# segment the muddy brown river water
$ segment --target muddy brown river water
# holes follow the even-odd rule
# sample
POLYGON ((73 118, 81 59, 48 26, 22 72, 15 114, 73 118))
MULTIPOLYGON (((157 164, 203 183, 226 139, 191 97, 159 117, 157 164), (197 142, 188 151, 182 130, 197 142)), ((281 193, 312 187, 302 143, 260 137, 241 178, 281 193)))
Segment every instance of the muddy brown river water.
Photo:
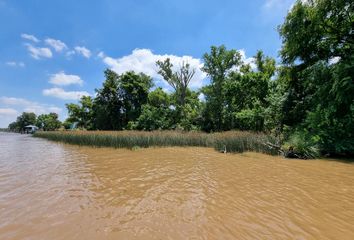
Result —
POLYGON ((134 151, 118 149, 80 147, 61 144, 18 134, 0 133, 0 240, 17 239, 46 239, 50 240, 65 239, 230 239, 354 239, 354 164, 336 161, 320 160, 309 161, 291 160, 254 153, 234 154, 222 154, 206 148, 159 148, 141 149, 134 151))

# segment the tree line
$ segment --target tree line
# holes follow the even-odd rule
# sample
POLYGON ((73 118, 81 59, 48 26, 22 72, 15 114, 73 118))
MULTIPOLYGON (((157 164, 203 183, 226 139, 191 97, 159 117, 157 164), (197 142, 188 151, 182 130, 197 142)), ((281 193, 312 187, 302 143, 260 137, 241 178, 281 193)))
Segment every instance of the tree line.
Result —
POLYGON ((67 128, 75 122, 79 128, 90 130, 183 130, 187 131, 196 130, 211 132, 234 130, 243 130, 265 132, 273 134, 279 138, 279 142, 284 142, 309 149, 316 149, 323 154, 354 154, 354 148, 354 30, 354 2, 347 0, 314 0, 310 1, 297 1, 287 15, 283 24, 278 27, 282 42, 280 54, 282 60, 279 64, 272 58, 259 51, 255 54, 253 64, 243 62, 239 51, 222 46, 213 46, 203 56, 204 65, 202 69, 210 80, 210 84, 196 91, 188 88, 195 71, 188 63, 183 63, 176 71, 169 58, 157 62, 158 72, 174 91, 169 94, 159 87, 155 88, 151 77, 142 73, 128 72, 119 74, 109 69, 104 71, 105 80, 101 88, 97 89, 94 97, 83 96, 77 104, 71 103, 66 105, 69 116, 63 124, 67 128))
POLYGON ((235 129, 259 131, 270 131, 273 127, 270 121, 273 117, 268 114, 270 105, 268 98, 271 94, 276 83, 272 78, 275 74, 275 60, 265 56, 260 50, 255 57, 256 68, 252 68, 250 64, 243 63, 239 52, 235 50, 228 50, 225 46, 213 47, 210 53, 206 53, 203 58, 205 63, 203 69, 210 77, 211 83, 198 91, 190 90, 189 84, 195 72, 188 63, 182 63, 178 70, 174 70, 173 65, 168 57, 163 61, 157 61, 158 72, 174 91, 168 93, 159 87, 151 90, 154 85, 151 77, 144 74, 130 71, 120 75, 109 69, 105 70, 105 80, 102 87, 95 90, 95 97, 85 96, 81 98, 78 104, 71 103, 66 105, 69 115, 64 124, 68 126, 75 122, 78 127, 90 130, 185 130, 200 130, 208 132, 223 131, 235 129), (206 100, 198 99, 202 93, 206 100))
POLYGON ((17 117, 16 121, 9 124, 8 129, 11 131, 18 132, 22 132, 26 126, 30 125, 34 125, 38 127, 40 129, 46 131, 51 131, 59 129, 62 125, 61 121, 59 121, 57 113, 42 114, 38 116, 36 116, 36 114, 32 112, 24 112, 19 116, 17 117))

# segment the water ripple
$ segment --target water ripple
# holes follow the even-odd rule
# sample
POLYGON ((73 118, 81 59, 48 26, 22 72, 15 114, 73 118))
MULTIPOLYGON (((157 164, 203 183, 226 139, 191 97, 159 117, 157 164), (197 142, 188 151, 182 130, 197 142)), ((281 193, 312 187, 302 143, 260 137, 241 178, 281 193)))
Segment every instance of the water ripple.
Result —
POLYGON ((252 153, 233 155, 217 153, 211 149, 195 148, 155 148, 133 151, 118 149, 101 149, 71 146, 55 143, 18 134, 0 133, 0 239, 180 239, 351 239, 354 235, 354 165, 333 161, 288 161, 281 158, 252 153))

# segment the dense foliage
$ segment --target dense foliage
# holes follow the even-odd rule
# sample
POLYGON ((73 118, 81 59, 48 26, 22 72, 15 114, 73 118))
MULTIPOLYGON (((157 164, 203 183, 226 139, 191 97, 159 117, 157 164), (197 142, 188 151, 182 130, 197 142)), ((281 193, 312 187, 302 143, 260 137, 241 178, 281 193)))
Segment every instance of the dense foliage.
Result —
MULTIPOLYGON (((212 46, 209 52, 203 55, 204 64, 202 68, 211 82, 196 92, 188 86, 196 71, 187 62, 183 62, 176 71, 169 58, 156 62, 157 72, 171 87, 173 91, 169 93, 153 86, 152 78, 142 73, 127 72, 120 75, 109 69, 105 71, 105 80, 101 88, 96 90, 95 97, 84 97, 76 104, 67 104, 69 116, 64 125, 67 129, 75 123, 78 128, 92 130, 200 130, 208 132, 216 132, 232 130, 242 130, 271 133, 277 138, 276 146, 285 143, 286 148, 293 147, 304 156, 316 156, 320 153, 325 154, 340 154, 345 155, 354 153, 354 16, 354 2, 347 0, 316 0, 302 1, 298 0, 290 10, 284 22, 278 29, 282 40, 282 47, 280 51, 282 62, 277 65, 274 59, 264 55, 263 51, 258 51, 251 62, 243 63, 240 51, 220 46, 212 46)), ((24 113, 17 121, 9 126, 12 130, 21 128, 26 124, 35 123, 34 117, 24 113)), ((39 117, 43 129, 53 129, 48 116, 39 117)))
POLYGON ((283 42, 281 53, 284 65, 279 81, 285 86, 284 93, 286 97, 283 109, 284 123, 291 128, 290 140, 293 135, 303 135, 310 146, 316 146, 322 153, 337 154, 354 154, 354 33, 353 29, 354 23, 354 2, 347 0, 314 0, 312 1, 298 1, 289 13, 284 23, 279 29, 283 42))
POLYGON ((191 90, 188 86, 196 71, 187 63, 182 63, 178 70, 174 72, 172 64, 168 58, 163 61, 157 61, 158 72, 161 76, 173 89, 172 93, 165 92, 160 88, 153 88, 152 78, 140 73, 128 72, 120 75, 108 69, 105 72, 105 80, 101 88, 96 90, 96 95, 94 99, 90 97, 83 97, 78 104, 66 104, 70 116, 66 121, 67 126, 75 122, 79 128, 93 130, 121 130, 125 129, 134 130, 203 130, 209 132, 237 129, 244 130, 265 131, 265 112, 270 106, 268 97, 273 84, 271 80, 275 73, 275 60, 266 56, 260 50, 254 58, 253 69, 250 64, 246 64, 241 61, 241 54, 235 50, 227 50, 225 46, 216 47, 212 46, 210 54, 204 54, 205 62, 203 69, 210 76, 211 84, 202 88, 200 92, 191 90), (198 100, 202 93, 205 97, 205 101, 198 100))
POLYGON ((31 125, 35 125, 36 126, 40 129, 46 131, 51 131, 59 129, 62 125, 62 124, 58 119, 58 114, 54 113, 44 114, 42 114, 37 117, 35 113, 29 112, 23 112, 17 119, 15 122, 9 124, 9 125, 8 129, 15 132, 20 132, 24 131, 25 126, 31 125))

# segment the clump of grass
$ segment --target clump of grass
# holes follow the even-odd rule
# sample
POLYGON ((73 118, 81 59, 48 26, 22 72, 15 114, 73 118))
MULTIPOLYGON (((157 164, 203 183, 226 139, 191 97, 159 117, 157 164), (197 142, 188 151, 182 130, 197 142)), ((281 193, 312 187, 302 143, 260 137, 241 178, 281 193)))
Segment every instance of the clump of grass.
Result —
POLYGON ((278 155, 278 149, 274 146, 276 146, 276 139, 268 135, 262 133, 240 132, 226 132, 224 133, 216 134, 215 139, 214 148, 219 151, 224 152, 243 153, 241 152, 250 151, 264 153, 274 155, 278 155))
POLYGON ((212 147, 219 151, 234 152, 240 153, 246 151, 253 151, 271 154, 277 154, 276 150, 272 149, 268 143, 272 143, 276 142, 273 138, 267 135, 259 133, 243 132, 234 131, 210 134, 199 132, 162 131, 145 132, 139 131, 54 131, 52 132, 36 132, 34 136, 56 141, 84 146, 124 148, 132 149, 152 147, 155 146, 160 147, 177 146, 188 147, 186 146, 203 147, 212 147))
POLYGON ((133 151, 137 151, 141 148, 138 146, 133 146, 132 149, 133 151))

